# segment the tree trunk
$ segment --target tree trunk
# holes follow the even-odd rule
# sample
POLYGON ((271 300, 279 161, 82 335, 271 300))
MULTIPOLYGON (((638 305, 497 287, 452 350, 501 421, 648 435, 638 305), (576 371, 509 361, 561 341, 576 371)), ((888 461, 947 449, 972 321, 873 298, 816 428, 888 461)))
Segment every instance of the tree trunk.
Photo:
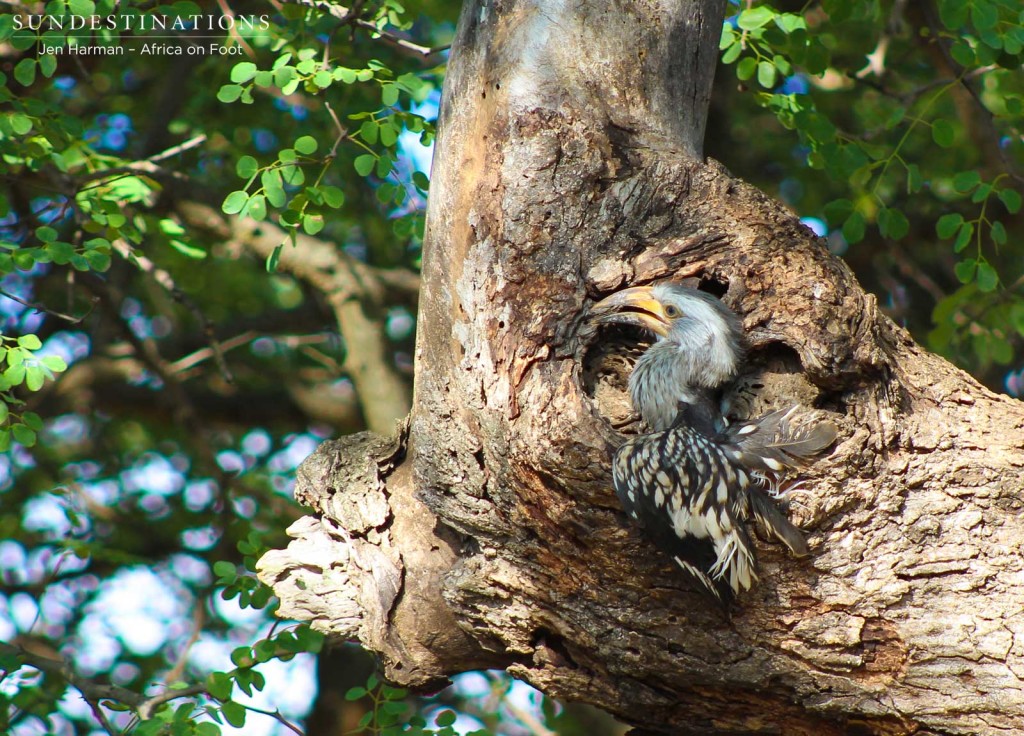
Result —
POLYGON ((989 392, 955 367, 922 350, 861 291, 850 271, 783 207, 702 158, 700 145, 724 2, 670 0, 619 3, 475 0, 463 9, 442 105, 425 246, 413 410, 396 440, 364 434, 326 443, 300 468, 296 496, 316 510, 289 529, 295 542, 262 558, 262 576, 282 599, 281 613, 380 651, 390 679, 427 688, 462 670, 498 666, 557 697, 594 703, 646 731, 658 733, 928 733, 995 734, 1024 728, 1024 567, 1018 550, 1024 531, 1020 494, 1024 464, 1024 405, 989 392), (628 524, 610 487, 610 454, 621 439, 623 393, 601 344, 611 337, 586 326, 588 304, 618 288, 668 277, 697 279, 743 316, 763 388, 758 407, 799 402, 828 415, 841 429, 833 454, 813 465, 792 516, 810 537, 812 557, 794 561, 776 545, 759 544, 761 582, 724 621, 685 575, 628 524))

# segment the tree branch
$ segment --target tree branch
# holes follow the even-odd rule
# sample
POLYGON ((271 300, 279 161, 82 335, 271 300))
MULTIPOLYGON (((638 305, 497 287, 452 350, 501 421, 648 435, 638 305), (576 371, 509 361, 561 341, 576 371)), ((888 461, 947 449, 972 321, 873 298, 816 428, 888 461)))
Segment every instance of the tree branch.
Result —
POLYGON ((280 0, 282 4, 289 4, 312 8, 326 13, 335 18, 343 25, 353 25, 370 31, 374 34, 397 47, 426 58, 450 49, 450 45, 431 47, 422 46, 392 33, 378 28, 375 24, 360 17, 356 9, 362 3, 358 3, 351 9, 326 0, 280 0))
POLYGON ((375 269, 352 258, 336 247, 321 240, 300 234, 296 236, 296 247, 288 246, 289 234, 273 224, 235 217, 226 218, 208 206, 192 202, 182 202, 178 206, 181 217, 193 226, 210 230, 265 259, 284 243, 278 266, 310 284, 325 296, 333 309, 340 333, 346 344, 345 370, 351 378, 362 406, 367 425, 371 430, 388 435, 394 430, 394 421, 408 413, 410 402, 408 383, 395 369, 383 327, 383 307, 399 295, 409 298, 419 279, 407 271, 375 269))

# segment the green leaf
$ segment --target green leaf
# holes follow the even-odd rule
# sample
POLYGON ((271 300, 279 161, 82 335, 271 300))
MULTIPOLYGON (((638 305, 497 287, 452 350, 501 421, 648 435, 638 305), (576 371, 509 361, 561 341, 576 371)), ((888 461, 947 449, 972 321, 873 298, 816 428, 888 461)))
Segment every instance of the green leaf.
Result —
POLYGON ((346 84, 351 84, 357 81, 357 72, 356 70, 344 67, 336 67, 333 71, 333 76, 336 81, 340 81, 346 84))
POLYGON ((0 426, 6 423, 9 416, 9 409, 5 401, 0 400, 0 426))
POLYGON ((761 60, 757 66, 757 71, 758 83, 763 87, 769 89, 775 86, 776 72, 776 68, 772 63, 766 60, 761 60))
POLYGON ((866 230, 866 221, 863 215, 859 212, 854 211, 847 219, 842 227, 842 231, 844 238, 848 243, 853 244, 861 241, 864 237, 866 230))
POLYGON ((31 391, 37 391, 42 387, 45 382, 45 373, 38 365, 33 365, 26 368, 25 385, 31 391))
POLYGON ((3 378, 8 386, 17 386, 22 384, 25 377, 26 369, 24 364, 14 365, 10 363, 3 373, 3 378))
POLYGON ((182 255, 198 261, 206 258, 207 254, 202 248, 198 248, 189 245, 183 241, 179 241, 175 236, 168 242, 173 249, 182 255))
POLYGON ((986 261, 980 261, 977 266, 977 272, 976 276, 979 289, 984 292, 992 292, 998 285, 999 279, 996 270, 986 261))
POLYGON ((218 578, 217 582, 220 584, 229 584, 233 582, 237 579, 237 571, 236 567, 233 563, 223 560, 221 560, 214 563, 213 568, 213 572, 218 578))
POLYGON ((837 226, 844 222, 851 215, 854 210, 854 206, 852 201, 848 199, 836 199, 826 204, 823 209, 826 220, 833 226, 837 226))
POLYGON ((1010 214, 1015 214, 1021 209, 1022 201, 1022 197, 1016 190, 1010 189, 1003 189, 999 191, 998 196, 1010 214))
POLYGON ((333 81, 333 77, 331 72, 326 70, 320 70, 315 73, 313 77, 313 84, 320 89, 325 89, 331 85, 333 81))
POLYGON ((939 5, 939 13, 941 22, 951 31, 958 31, 966 22, 969 9, 969 4, 961 0, 940 0, 939 5))
POLYGON ((92 270, 100 272, 104 272, 109 269, 111 262, 111 258, 109 252, 96 250, 89 250, 84 255, 85 259, 92 270))
POLYGON ((737 60, 742 52, 742 45, 738 42, 734 41, 724 52, 720 60, 725 64, 730 64, 737 60))
POLYGON ((907 187, 908 193, 915 193, 920 192, 924 185, 924 178, 921 172, 920 167, 916 164, 909 164, 907 167, 907 187))
POLYGON ((275 66, 273 73, 274 84, 282 89, 290 84, 298 82, 298 75, 296 69, 290 66, 282 66, 278 67, 275 61, 275 66))
POLYGON ((354 167, 357 173, 361 176, 368 176, 373 169, 377 159, 371 154, 364 154, 357 157, 354 161, 354 167))
POLYGON ((1012 306, 1010 312, 1010 319, 1014 327, 1019 334, 1024 338, 1024 303, 1017 303, 1012 306))
POLYGON ((435 724, 440 727, 448 727, 454 725, 457 719, 457 716, 455 712, 451 710, 442 710, 435 718, 435 724))
POLYGON ((43 420, 36 412, 27 411, 22 414, 22 422, 32 430, 38 432, 43 429, 43 420))
POLYGON ((250 197, 245 191, 237 190, 230 193, 225 199, 221 208, 225 214, 237 214, 244 208, 250 197))
POLYGON ((749 80, 754 74, 757 68, 757 60, 753 57, 748 56, 743 58, 737 65, 736 70, 737 78, 743 81, 749 80))
POLYGON ((963 193, 967 193, 971 191, 980 184, 981 178, 978 172, 972 170, 959 172, 954 176, 953 185, 956 191, 963 193))
POLYGON ((964 221, 962 215, 958 213, 948 213, 939 218, 936 224, 936 231, 939 237, 945 239, 951 238, 958 230, 964 221))
POLYGON ((236 84, 229 84, 221 86, 217 94, 217 98, 220 102, 227 103, 233 102, 239 99, 243 92, 243 87, 236 84))
POLYGON ((390 202, 398 185, 396 185, 389 183, 383 183, 377 188, 376 195, 377 200, 383 204, 390 202))
POLYGON ((317 140, 313 136, 305 135, 299 138, 295 141, 294 148, 298 153, 305 155, 309 155, 313 153, 317 150, 318 144, 317 140))
POLYGON ((977 268, 977 261, 973 259, 966 259, 957 263, 954 269, 955 274, 961 283, 970 283, 974 278, 977 268))
MULTIPOLYGON (((221 730, 218 725, 208 721, 190 724, 194 731, 194 736, 221 736, 221 730)), ((133 733, 137 734, 139 729, 136 729, 133 733)))
POLYGON ((1001 221, 994 221, 991 225, 991 237, 994 242, 999 245, 1005 245, 1008 240, 1007 232, 1005 227, 1001 221))
POLYGON ((414 171, 412 175, 412 181, 415 186, 422 191, 428 191, 429 187, 429 179, 426 174, 420 171, 414 171))
POLYGON ((39 57, 39 68, 45 78, 51 78, 57 69, 58 63, 55 54, 44 54, 39 57))
POLYGON ((805 19, 800 15, 793 13, 781 13, 774 17, 775 22, 785 33, 790 34, 799 29, 806 29, 807 25, 805 19))
POLYGON ((367 118, 361 125, 359 131, 360 138, 368 144, 373 145, 377 143, 379 134, 379 124, 375 121, 367 118))
POLYGON ((229 700, 222 705, 221 711, 228 723, 235 728, 240 728, 245 725, 246 710, 243 706, 233 701, 229 700))
POLYGON ((256 174, 259 169, 259 165, 256 159, 249 155, 245 155, 240 158, 236 164, 236 172, 239 177, 247 180, 256 174))
POLYGON ((11 127, 12 132, 18 135, 24 135, 30 132, 33 126, 32 118, 19 112, 14 112, 9 115, 7 119, 11 127))
POLYGON ((974 224, 969 222, 964 222, 960 227, 953 245, 954 252, 959 253, 964 250, 971 241, 974 233, 974 224))
POLYGON ((948 148, 952 146, 955 140, 955 130, 952 124, 948 121, 943 119, 938 119, 932 125, 932 136, 934 141, 941 147, 948 148))
POLYGON ((303 169, 298 166, 293 165, 289 165, 281 168, 280 170, 281 176, 284 182, 289 185, 296 186, 303 184, 305 180, 305 175, 303 169))
POLYGON ((315 235, 323 229, 325 224, 323 216, 319 214, 307 214, 303 216, 302 223, 303 230, 310 235, 315 235))
POLYGON ((773 20, 776 14, 772 9, 764 6, 752 7, 741 12, 737 20, 737 24, 741 29, 750 31, 763 27, 773 20))
POLYGON ((974 65, 976 61, 976 55, 974 50, 969 43, 961 38, 954 42, 950 48, 950 54, 954 59, 958 63, 965 67, 969 67, 974 65))
POLYGON ((61 264, 68 264, 75 254, 75 250, 72 244, 65 242, 53 242, 46 245, 46 250, 52 258, 54 263, 61 264))
POLYGON ((31 334, 18 337, 17 342, 19 346, 28 350, 39 350, 43 345, 37 335, 31 334))
POLYGON ((249 81, 254 78, 258 70, 256 64, 248 61, 244 61, 235 65, 232 69, 230 75, 231 81, 239 85, 249 81))
MULTIPOLYGON (((247 667, 252 665, 253 661, 251 648, 247 646, 241 646, 234 649, 231 654, 230 657, 231 662, 237 667, 247 667)), ((241 683, 241 676, 239 680, 241 683)))
POLYGON ((36 432, 31 429, 27 426, 23 424, 14 424, 11 428, 13 439, 25 447, 33 447, 36 443, 36 432))
POLYGON ((49 355, 42 358, 42 363, 46 368, 55 373, 65 371, 67 367, 66 363, 62 357, 55 355, 49 355))
POLYGON ((230 678, 227 674, 220 672, 213 672, 207 679, 206 687, 210 694, 216 699, 222 701, 229 699, 233 688, 233 684, 230 678))
POLYGON ((282 178, 278 168, 264 170, 261 176, 261 182, 264 194, 271 205, 278 208, 284 207, 287 200, 286 194, 284 190, 282 178))
POLYGON ((1012 361, 1014 353, 1013 347, 1008 340, 994 337, 989 346, 993 360, 997 363, 1003 365, 1008 365, 1012 361))
POLYGON ((76 15, 93 15, 96 11, 95 3, 91 0, 69 0, 68 4, 68 8, 71 14, 76 15))
POLYGON ((250 198, 248 208, 248 216, 258 221, 264 220, 267 214, 266 199, 264 195, 257 194, 250 198))
POLYGON ((362 687, 354 687, 345 692, 345 700, 350 701, 355 701, 367 695, 368 691, 362 687))
POLYGON ((879 224, 882 226, 884 213, 884 226, 881 228, 884 235, 895 240, 901 239, 907 235, 909 231, 909 222, 903 212, 897 209, 891 208, 883 209, 879 214, 879 224))
POLYGON ((976 28, 981 31, 994 30, 999 20, 999 16, 997 8, 992 4, 986 0, 974 0, 971 4, 971 19, 976 28))
POLYGON ((394 83, 386 83, 382 85, 381 92, 382 103, 386 106, 393 106, 398 102, 399 94, 399 89, 394 83))
POLYGON ((345 198, 344 192, 340 188, 330 185, 320 186, 319 190, 325 204, 332 208, 339 208, 344 204, 345 198))
POLYGON ((265 266, 267 273, 275 273, 278 265, 281 252, 283 248, 283 244, 278 244, 268 257, 265 266))
POLYGON ((33 58, 23 58, 15 67, 14 72, 14 76, 17 81, 24 86, 29 86, 35 81, 37 61, 33 58))

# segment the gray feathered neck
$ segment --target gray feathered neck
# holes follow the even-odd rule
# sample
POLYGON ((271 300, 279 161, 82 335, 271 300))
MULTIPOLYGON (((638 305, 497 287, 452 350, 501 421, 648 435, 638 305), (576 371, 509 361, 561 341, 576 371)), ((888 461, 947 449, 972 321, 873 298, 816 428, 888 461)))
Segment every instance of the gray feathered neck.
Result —
POLYGON ((654 431, 666 430, 677 416, 679 402, 697 405, 703 402, 712 402, 717 410, 719 389, 736 377, 745 349, 741 323, 736 315, 718 299, 706 293, 676 285, 664 284, 653 287, 652 295, 665 306, 674 305, 681 315, 673 320, 665 337, 660 337, 639 359, 630 378, 629 385, 633 405, 654 431))

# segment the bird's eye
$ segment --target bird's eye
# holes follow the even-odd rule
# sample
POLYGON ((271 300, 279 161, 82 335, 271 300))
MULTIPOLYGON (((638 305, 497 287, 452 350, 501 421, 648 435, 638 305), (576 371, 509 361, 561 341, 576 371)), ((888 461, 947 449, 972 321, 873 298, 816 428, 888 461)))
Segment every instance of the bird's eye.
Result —
POLYGON ((665 315, 669 318, 675 319, 681 316, 681 312, 679 308, 674 305, 669 304, 665 306, 664 311, 665 315))

